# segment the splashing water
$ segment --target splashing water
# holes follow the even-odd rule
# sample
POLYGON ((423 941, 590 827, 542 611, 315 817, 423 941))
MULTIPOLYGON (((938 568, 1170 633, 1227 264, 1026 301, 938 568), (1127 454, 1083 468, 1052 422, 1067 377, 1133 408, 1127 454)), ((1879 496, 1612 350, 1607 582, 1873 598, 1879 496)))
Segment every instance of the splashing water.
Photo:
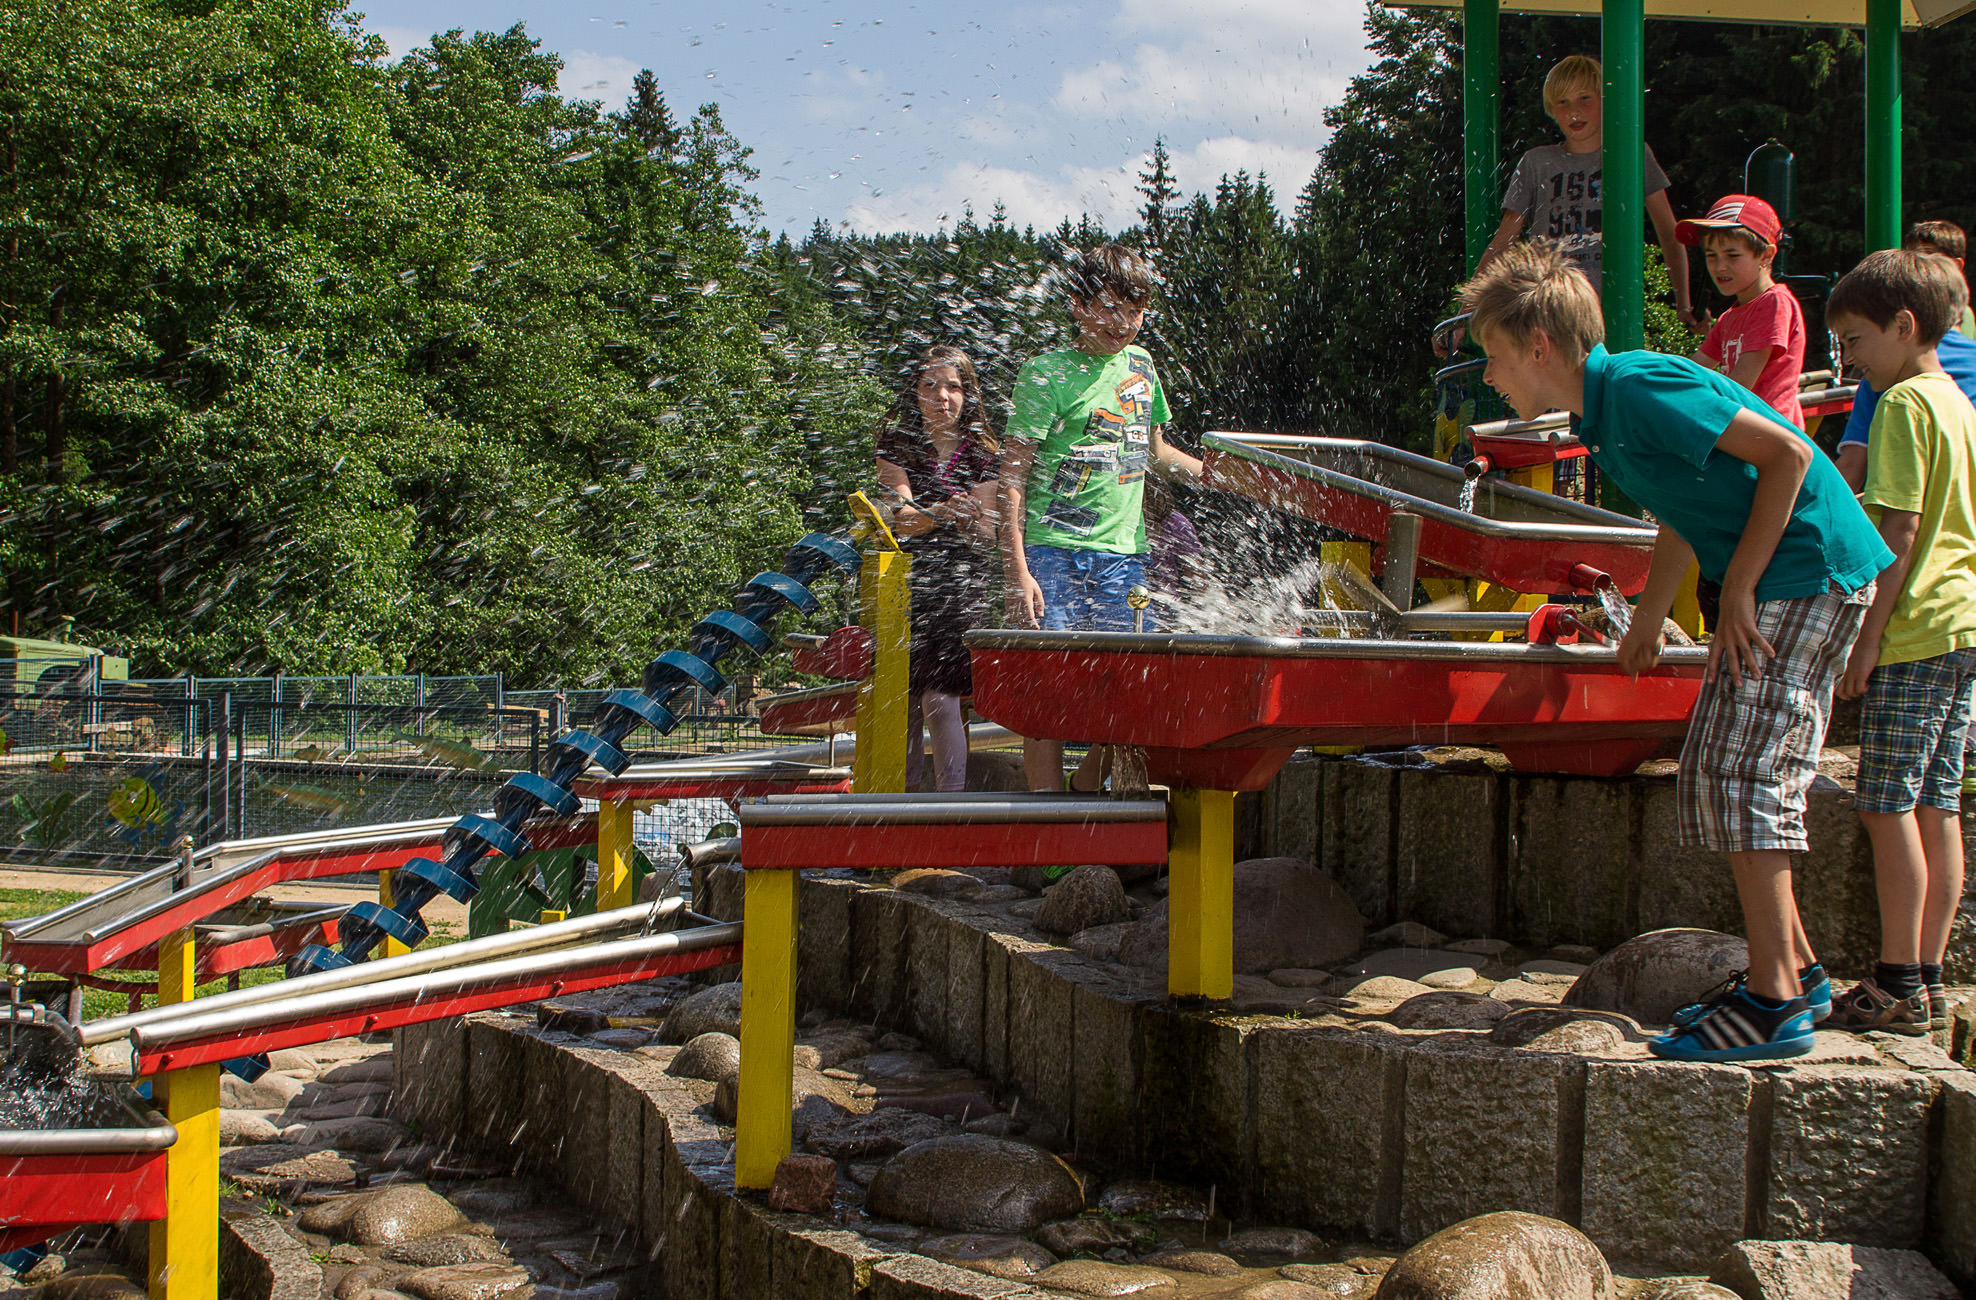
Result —
POLYGON ((1169 632, 1248 636, 1299 635, 1312 628, 1347 634, 1351 631, 1325 584, 1335 567, 1311 558, 1277 572, 1254 572, 1205 576, 1189 590, 1157 593, 1154 599, 1160 627, 1169 632))
POLYGON ((1474 513, 1479 478, 1469 478, 1463 482, 1456 505, 1458 509, 1465 513, 1474 513))
POLYGON ((1610 624, 1614 641, 1624 637, 1630 629, 1633 612, 1632 607, 1613 583, 1603 582, 1598 586, 1598 594, 1610 624))

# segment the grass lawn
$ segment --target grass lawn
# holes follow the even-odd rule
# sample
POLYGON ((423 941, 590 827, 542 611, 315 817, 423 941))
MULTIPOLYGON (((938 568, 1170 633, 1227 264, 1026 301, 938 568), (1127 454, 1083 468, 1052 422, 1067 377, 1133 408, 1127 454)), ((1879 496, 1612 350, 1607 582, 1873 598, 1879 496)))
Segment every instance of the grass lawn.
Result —
MULTIPOLYGON (((0 889, 0 921, 37 916, 88 896, 83 891, 0 889)), ((94 1020, 125 1013, 130 1009, 129 994, 88 988, 84 994, 84 1020, 94 1020)), ((281 967, 262 967, 239 972, 240 987, 251 987, 282 979, 284 975, 281 967)), ((434 925, 432 934, 420 945, 421 949, 457 942, 462 937, 450 923, 442 921, 434 925)), ((94 973, 104 978, 149 985, 155 982, 155 971, 103 971, 94 973)), ((197 985, 196 997, 225 991, 228 987, 228 978, 222 977, 197 985)), ((140 1002, 145 1008, 156 1004, 155 994, 145 993, 140 1002)), ((30 978, 46 973, 29 971, 30 978)))

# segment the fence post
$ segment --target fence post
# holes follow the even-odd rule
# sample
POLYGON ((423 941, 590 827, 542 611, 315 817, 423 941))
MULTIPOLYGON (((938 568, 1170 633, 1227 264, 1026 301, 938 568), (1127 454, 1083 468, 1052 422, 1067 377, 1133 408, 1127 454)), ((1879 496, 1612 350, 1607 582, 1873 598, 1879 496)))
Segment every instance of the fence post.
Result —
POLYGON ((280 750, 281 728, 280 723, 281 707, 283 700, 283 672, 277 668, 274 673, 272 690, 273 702, 270 712, 269 725, 269 757, 278 757, 280 750))
POLYGON ((356 734, 356 709, 358 702, 358 674, 353 672, 349 674, 348 687, 348 710, 346 714, 346 754, 354 754, 356 734))
POLYGON ((423 739, 425 723, 424 710, 426 701, 425 684, 425 676, 422 672, 416 675, 414 704, 415 708, 414 721, 414 733, 416 738, 423 739))
POLYGON ((530 748, 529 771, 540 775, 541 729, 541 719, 538 713, 530 718, 530 748))
POLYGON ((220 784, 220 841, 230 837, 232 822, 232 743, 231 692, 221 692, 216 720, 209 705, 208 713, 209 725, 216 721, 213 739, 219 750, 220 784))

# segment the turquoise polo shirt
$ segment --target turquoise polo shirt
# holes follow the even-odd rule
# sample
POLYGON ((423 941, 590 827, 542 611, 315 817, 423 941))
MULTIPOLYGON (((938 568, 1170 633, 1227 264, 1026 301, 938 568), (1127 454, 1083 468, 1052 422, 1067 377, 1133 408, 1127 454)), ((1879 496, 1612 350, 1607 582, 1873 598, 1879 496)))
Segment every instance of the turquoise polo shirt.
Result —
MULTIPOLYGON (((1803 439, 1805 435, 1760 399, 1725 376, 1682 357, 1645 351, 1611 354, 1595 345, 1585 364, 1584 413, 1572 426, 1605 476, 1694 548, 1702 575, 1720 584, 1746 525, 1758 476, 1753 465, 1715 450, 1717 441, 1739 410, 1753 410, 1803 439)), ((1894 558, 1830 459, 1814 445, 1812 461, 1781 539, 1754 592, 1758 602, 1823 594, 1835 584, 1850 593, 1872 581, 1894 558)))

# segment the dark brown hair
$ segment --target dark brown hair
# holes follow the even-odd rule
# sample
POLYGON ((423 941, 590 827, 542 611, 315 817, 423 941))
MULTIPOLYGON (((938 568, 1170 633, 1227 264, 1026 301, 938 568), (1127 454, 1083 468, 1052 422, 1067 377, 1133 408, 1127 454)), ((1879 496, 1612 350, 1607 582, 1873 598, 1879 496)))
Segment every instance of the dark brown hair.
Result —
POLYGON ((1908 229, 1903 245, 1904 250, 1923 252, 1937 252, 1952 259, 1965 259, 1967 254, 1967 236, 1960 226, 1945 220, 1930 220, 1916 223, 1908 229))
POLYGON ((907 380, 894 404, 890 426, 918 441, 924 440, 924 422, 916 394, 921 375, 932 366, 951 366, 956 370, 964 391, 964 404, 956 425, 962 436, 990 455, 999 454, 999 445, 988 425, 977 369, 970 356, 959 348, 949 345, 936 345, 926 349, 908 368, 907 380))
POLYGON ((1902 309, 1911 313, 1916 323, 1918 342, 1931 347, 1958 323, 1969 298, 1966 283, 1951 262, 1935 254, 1889 249, 1871 253, 1834 286, 1827 300, 1826 319, 1849 316, 1864 320, 1883 330, 1891 326, 1902 309))
POLYGON ((1089 251, 1072 251, 1067 257, 1061 271, 1061 282, 1066 292, 1086 303, 1106 294, 1123 303, 1143 306, 1151 297, 1154 285, 1152 269, 1146 258, 1136 251, 1117 243, 1110 243, 1089 251))

